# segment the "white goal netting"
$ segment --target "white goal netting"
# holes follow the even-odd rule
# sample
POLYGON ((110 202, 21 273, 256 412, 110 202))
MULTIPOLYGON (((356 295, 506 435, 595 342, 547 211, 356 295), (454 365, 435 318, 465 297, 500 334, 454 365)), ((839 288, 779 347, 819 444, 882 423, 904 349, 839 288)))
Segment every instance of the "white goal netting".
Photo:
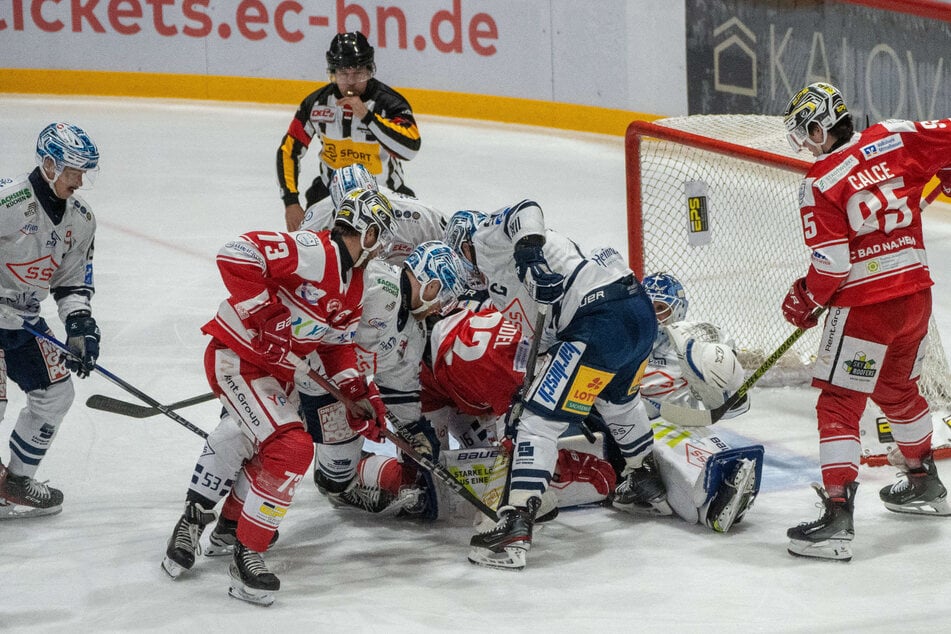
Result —
MULTIPOLYGON (((812 157, 793 153, 786 142, 781 118, 757 115, 711 115, 683 117, 633 123, 628 133, 628 216, 632 265, 642 276, 659 271, 671 272, 685 284, 692 318, 717 323, 733 336, 748 374, 757 368, 794 330, 782 317, 780 305, 791 283, 806 271, 810 255, 803 243, 798 208, 798 190, 812 157)), ((821 328, 809 330, 760 382, 760 385, 793 385, 808 382, 821 328)), ((935 409, 951 409, 951 394, 948 389, 949 367, 934 321, 920 385, 935 409)))

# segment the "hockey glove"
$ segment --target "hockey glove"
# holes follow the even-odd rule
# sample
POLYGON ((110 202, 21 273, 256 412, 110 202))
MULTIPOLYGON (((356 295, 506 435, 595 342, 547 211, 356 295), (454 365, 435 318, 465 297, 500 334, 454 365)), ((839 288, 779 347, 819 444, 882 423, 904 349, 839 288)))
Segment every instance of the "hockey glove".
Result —
POLYGON ((386 418, 387 412, 377 387, 373 382, 367 382, 365 377, 360 376, 340 381, 339 388, 342 394, 346 398, 347 418, 348 424, 353 430, 374 442, 382 442, 382 430, 386 428, 386 418))
POLYGON ((784 300, 782 306, 783 315, 786 320, 798 328, 808 329, 817 325, 819 317, 817 310, 820 306, 806 287, 804 276, 794 282, 784 300))
POLYGON ((550 269, 541 247, 537 245, 527 245, 525 246, 517 246, 514 252, 514 257, 516 264, 516 272, 520 281, 524 284, 535 301, 544 304, 552 304, 560 300, 564 293, 564 277, 550 269))
POLYGON ((65 323, 67 342, 71 355, 64 355, 64 360, 67 368, 77 373, 80 378, 86 378, 95 367, 100 348, 101 333, 94 319, 89 311, 82 310, 74 312, 67 317, 65 323))
POLYGON ((947 167, 938 171, 936 175, 939 179, 942 192, 945 196, 951 197, 951 167, 947 167))
POLYGON ((283 361, 290 349, 291 321, 290 310, 278 300, 272 299, 250 314, 246 325, 257 333, 252 338, 251 342, 256 351, 262 355, 268 363, 277 364, 283 361))
POLYGON ((431 423, 424 415, 418 419, 406 424, 402 428, 415 450, 422 455, 434 461, 438 458, 439 441, 431 423))

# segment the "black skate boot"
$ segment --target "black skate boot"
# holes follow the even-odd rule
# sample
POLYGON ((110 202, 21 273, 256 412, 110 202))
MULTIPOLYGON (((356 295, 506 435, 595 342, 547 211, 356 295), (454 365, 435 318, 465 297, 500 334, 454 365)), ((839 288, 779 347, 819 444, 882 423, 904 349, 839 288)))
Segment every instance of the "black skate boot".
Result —
POLYGON ((892 485, 881 489, 879 495, 886 508, 894 512, 914 514, 939 515, 944 516, 951 515, 951 507, 947 500, 947 491, 938 476, 933 457, 930 456, 922 461, 921 468, 905 470, 905 478, 892 485))
POLYGON ((186 502, 185 511, 178 521, 168 542, 166 555, 162 563, 163 570, 173 578, 177 578, 186 570, 191 569, 194 564, 196 554, 200 553, 199 541, 202 533, 207 525, 216 518, 214 512, 203 508, 195 502, 186 502))
POLYGON ((64 497, 61 491, 38 481, 28 476, 15 476, 0 464, 0 471, 4 472, 6 477, 0 477, 0 519, 32 517, 51 515, 61 512, 64 497))
POLYGON ((738 460, 732 475, 723 481, 708 509, 705 524, 716 532, 725 533, 730 530, 733 524, 738 523, 747 510, 752 506, 755 497, 756 469, 756 462, 746 458, 738 460))
MULTIPOLYGON (((228 519, 220 516, 209 538, 208 544, 204 551, 204 556, 214 557, 233 554, 235 544, 237 540, 236 535, 238 521, 228 519)), ((275 544, 279 537, 279 532, 276 529, 269 544, 269 548, 275 544)))
POLYGON ((528 500, 525 507, 504 506, 498 510, 499 519, 496 525, 489 530, 475 535, 471 538, 468 559, 472 563, 488 567, 512 570, 522 570, 525 566, 525 555, 531 546, 533 525, 541 502, 540 498, 532 496, 528 500))
POLYGON ((672 515, 672 510, 667 500, 666 488, 661 478, 652 454, 647 457, 639 468, 627 467, 622 474, 622 479, 615 490, 612 504, 616 508, 634 514, 663 515, 672 515))
POLYGON ((814 483, 813 487, 820 497, 824 511, 822 516, 816 521, 801 524, 787 530, 787 536, 791 539, 787 549, 789 553, 797 556, 836 560, 846 562, 850 561, 852 557, 851 543, 854 537, 853 516, 855 492, 858 486, 857 481, 846 484, 845 498, 831 498, 821 486, 814 483))
POLYGON ((230 596, 258 605, 269 606, 274 603, 274 595, 280 588, 280 581, 277 576, 269 571, 264 561, 261 553, 251 550, 238 540, 234 547, 234 557, 229 570, 232 581, 229 590, 230 596))

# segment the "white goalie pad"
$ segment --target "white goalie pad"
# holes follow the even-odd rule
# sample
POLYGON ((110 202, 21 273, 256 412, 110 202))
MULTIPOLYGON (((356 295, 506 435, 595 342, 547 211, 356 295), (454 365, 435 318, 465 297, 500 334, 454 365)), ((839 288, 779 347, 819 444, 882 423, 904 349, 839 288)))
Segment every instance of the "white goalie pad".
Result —
POLYGON ((707 508, 727 478, 731 475, 736 462, 741 459, 754 460, 756 465, 753 497, 758 492, 761 479, 764 450, 761 445, 734 448, 709 428, 680 427, 666 422, 657 421, 653 424, 655 436, 654 455, 661 476, 667 488, 668 502, 676 514, 689 523, 704 523, 707 508))

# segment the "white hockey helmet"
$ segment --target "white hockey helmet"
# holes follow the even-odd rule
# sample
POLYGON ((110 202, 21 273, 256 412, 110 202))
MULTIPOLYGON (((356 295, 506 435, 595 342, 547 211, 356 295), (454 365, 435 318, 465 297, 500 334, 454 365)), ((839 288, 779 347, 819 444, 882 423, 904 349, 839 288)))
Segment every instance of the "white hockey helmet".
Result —
POLYGON ((839 90, 830 84, 822 82, 816 82, 800 90, 790 101, 786 107, 783 116, 788 141, 793 150, 798 152, 806 147, 806 142, 815 145, 811 140, 809 128, 814 123, 824 132, 819 146, 824 144, 831 129, 850 114, 839 90))
POLYGON ((386 254, 392 242, 395 220, 392 206, 384 195, 375 191, 356 189, 346 195, 334 212, 334 224, 340 223, 351 228, 359 234, 362 252, 354 266, 361 266, 368 259, 378 254, 386 254), (371 227, 377 227, 377 236, 375 242, 368 244, 368 234, 371 227))
POLYGON ((685 320, 689 303, 683 286, 679 280, 671 274, 664 272, 658 272, 645 277, 642 282, 644 290, 653 303, 658 320, 662 324, 670 324, 685 320))
POLYGON ((55 182, 66 168, 73 168, 84 172, 84 185, 91 186, 98 172, 99 151, 96 145, 84 130, 77 126, 63 122, 54 122, 45 127, 38 136, 36 147, 36 160, 45 178, 44 163, 48 158, 54 162, 54 176, 50 182, 55 182))
POLYGON ((459 256, 443 241, 427 241, 417 246, 404 261, 404 265, 420 284, 420 294, 421 306, 411 311, 414 315, 427 312, 433 305, 438 305, 440 314, 446 314, 455 307, 458 296, 466 290, 463 279, 464 267, 459 256))
POLYGON ((455 212, 448 220, 445 231, 445 241, 459 257, 464 269, 467 286, 474 290, 484 290, 486 286, 484 278, 474 260, 475 254, 471 248, 473 236, 477 226, 485 220, 487 216, 482 212, 471 210, 461 210, 455 212), (470 244, 470 251, 473 261, 467 258, 463 249, 464 244, 470 244))
POLYGON ((351 191, 358 189, 370 190, 375 192, 379 191, 378 183, 363 164, 355 163, 335 170, 331 178, 329 189, 334 208, 338 207, 345 196, 351 191))

